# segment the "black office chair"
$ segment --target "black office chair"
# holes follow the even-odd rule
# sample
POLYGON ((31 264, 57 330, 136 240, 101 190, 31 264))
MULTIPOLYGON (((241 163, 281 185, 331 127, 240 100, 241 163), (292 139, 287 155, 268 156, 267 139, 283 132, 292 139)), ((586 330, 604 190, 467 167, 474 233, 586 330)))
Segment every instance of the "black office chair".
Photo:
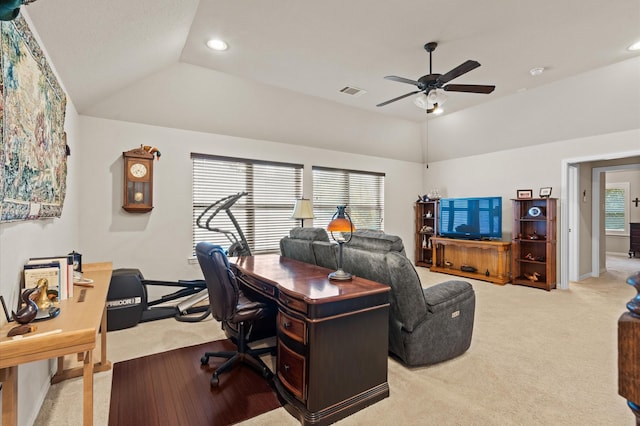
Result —
POLYGON ((268 353, 275 354, 276 347, 270 347, 258 349, 250 349, 247 343, 275 335, 276 316, 277 310, 275 304, 270 303, 266 300, 259 300, 258 296, 252 294, 250 299, 237 285, 236 277, 231 269, 227 258, 222 247, 206 242, 202 242, 196 245, 196 254, 207 286, 211 310, 214 318, 221 322, 222 328, 226 334, 237 346, 237 351, 206 352, 201 359, 201 365, 207 365, 210 357, 229 358, 215 370, 211 379, 211 387, 218 387, 220 374, 230 369, 238 362, 244 362, 260 373, 266 378, 270 378, 273 374, 259 356, 268 353))

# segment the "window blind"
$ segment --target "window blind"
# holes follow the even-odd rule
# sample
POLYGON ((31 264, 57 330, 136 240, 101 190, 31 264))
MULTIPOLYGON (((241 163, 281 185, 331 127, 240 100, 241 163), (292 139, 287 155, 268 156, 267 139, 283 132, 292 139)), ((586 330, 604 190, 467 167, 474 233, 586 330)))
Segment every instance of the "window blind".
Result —
POLYGON ((626 193, 625 188, 614 185, 607 185, 605 192, 605 227, 606 231, 610 231, 625 232, 627 220, 626 215, 627 208, 626 193))
POLYGON ((357 229, 368 229, 383 230, 384 200, 384 173, 327 168, 312 166, 313 188, 314 226, 326 228, 339 205, 347 205, 347 211, 357 229))
MULTIPOLYGON (((295 200, 302 197, 302 164, 281 163, 192 153, 193 179, 192 189, 193 211, 192 225, 193 231, 193 248, 198 242, 207 241, 220 245, 226 249, 231 245, 233 238, 240 238, 232 222, 226 213, 222 211, 215 215, 209 225, 224 232, 214 232, 197 226, 196 221, 200 214, 215 201, 233 194, 246 191, 248 195, 240 198, 230 209, 245 236, 253 254, 279 251, 279 240, 287 235, 292 227, 297 226, 297 221, 291 218, 295 200), (223 233, 231 231, 232 235, 223 233)), ((213 208, 201 220, 202 224, 206 221, 213 208)))

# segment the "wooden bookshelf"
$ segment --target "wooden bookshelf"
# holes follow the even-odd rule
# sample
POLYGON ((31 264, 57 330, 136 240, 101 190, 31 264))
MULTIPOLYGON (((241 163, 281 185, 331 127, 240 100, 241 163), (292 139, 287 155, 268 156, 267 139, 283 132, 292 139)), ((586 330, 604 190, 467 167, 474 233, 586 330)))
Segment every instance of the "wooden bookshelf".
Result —
POLYGON ((415 224, 416 228, 415 235, 415 266, 431 267, 433 263, 433 245, 432 238, 438 234, 438 224, 439 200, 430 200, 428 201, 420 201, 416 202, 415 211, 415 224))
POLYGON ((548 290, 556 289, 556 199, 550 198, 535 198, 533 199, 513 199, 513 263, 512 267, 513 275, 513 284, 524 285, 548 290))

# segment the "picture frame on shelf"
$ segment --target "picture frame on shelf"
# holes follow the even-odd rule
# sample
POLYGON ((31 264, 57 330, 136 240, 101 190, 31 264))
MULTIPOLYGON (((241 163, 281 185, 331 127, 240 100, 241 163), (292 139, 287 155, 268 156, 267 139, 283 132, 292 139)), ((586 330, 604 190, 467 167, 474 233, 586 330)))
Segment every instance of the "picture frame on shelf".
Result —
POLYGON ((533 198, 533 190, 529 189, 521 189, 517 190, 517 198, 520 199, 529 199, 533 198))
POLYGON ((552 187, 541 187, 540 190, 539 194, 540 198, 549 198, 551 194, 552 190, 552 187))

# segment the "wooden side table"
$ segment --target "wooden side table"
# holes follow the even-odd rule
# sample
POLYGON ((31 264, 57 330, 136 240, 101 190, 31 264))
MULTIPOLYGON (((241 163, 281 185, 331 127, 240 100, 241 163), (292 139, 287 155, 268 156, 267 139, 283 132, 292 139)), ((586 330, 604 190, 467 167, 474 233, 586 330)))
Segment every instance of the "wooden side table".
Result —
POLYGON ((61 313, 54 319, 37 323, 38 330, 17 340, 6 336, 15 323, 10 323, 0 328, 0 380, 3 384, 2 395, 2 426, 10 426, 18 424, 18 366, 25 363, 54 358, 58 358, 58 371, 52 379, 52 384, 73 377, 83 376, 83 426, 93 425, 93 372, 110 370, 111 364, 107 359, 106 339, 107 321, 105 302, 110 282, 112 267, 111 262, 83 265, 84 276, 94 280, 93 287, 76 289, 74 297, 59 302, 61 313), (70 370, 64 370, 63 357, 75 353, 83 366, 70 370), (101 340, 100 360, 94 363, 93 352, 98 342, 98 333, 101 340))

